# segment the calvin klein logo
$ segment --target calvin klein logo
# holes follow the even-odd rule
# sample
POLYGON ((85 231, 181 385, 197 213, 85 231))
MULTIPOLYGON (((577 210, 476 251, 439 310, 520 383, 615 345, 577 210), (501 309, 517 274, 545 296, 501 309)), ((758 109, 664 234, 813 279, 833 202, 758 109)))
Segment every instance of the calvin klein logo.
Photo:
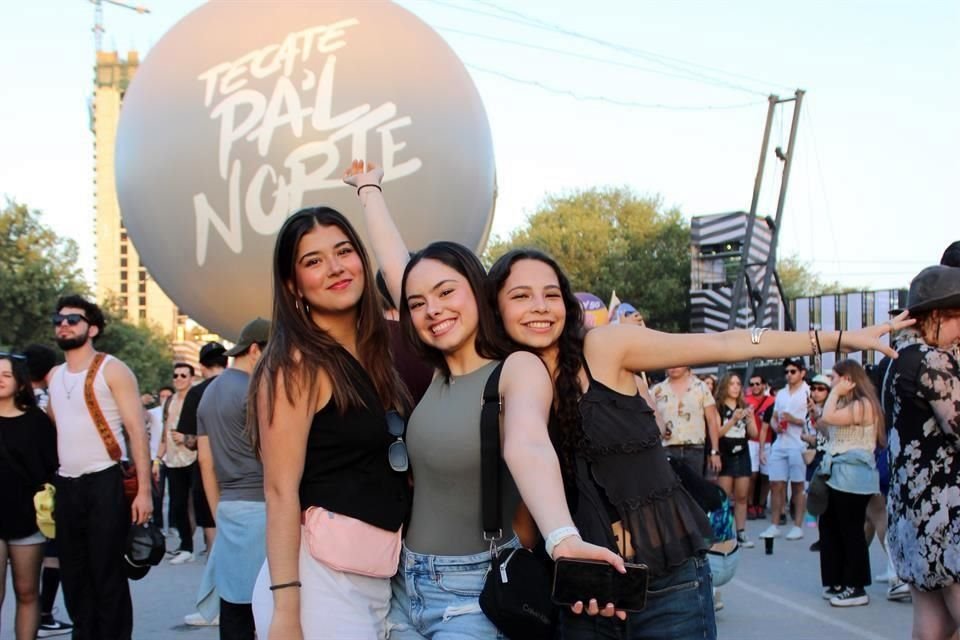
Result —
POLYGON ((528 604, 524 603, 522 606, 522 610, 526 613, 537 618, 544 624, 550 624, 551 621, 549 617, 542 613, 529 606, 528 604))

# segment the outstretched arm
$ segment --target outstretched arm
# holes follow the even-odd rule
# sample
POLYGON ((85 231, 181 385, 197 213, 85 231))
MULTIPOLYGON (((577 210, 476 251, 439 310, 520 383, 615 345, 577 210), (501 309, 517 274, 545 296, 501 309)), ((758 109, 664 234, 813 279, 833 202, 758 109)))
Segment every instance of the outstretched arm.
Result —
POLYGON ((383 169, 371 163, 365 163, 361 160, 354 160, 345 173, 343 179, 347 184, 355 187, 363 210, 365 223, 370 242, 391 296, 398 309, 403 302, 400 298, 403 271, 409 259, 409 252, 390 213, 380 186, 384 175, 383 169))
MULTIPOLYGON (((807 332, 765 331, 757 344, 752 344, 750 330, 735 330, 716 333, 690 334, 672 334, 659 332, 634 325, 617 324, 601 327, 589 332, 585 339, 585 353, 593 368, 593 362, 615 362, 626 371, 657 370, 671 367, 736 362, 757 358, 781 358, 813 353, 810 338, 807 332)), ((865 350, 876 350, 895 358, 897 353, 881 339, 888 332, 910 326, 915 322, 905 312, 889 322, 860 329, 843 332, 842 340, 838 331, 819 331, 820 345, 825 352, 838 349, 844 353, 865 350)))

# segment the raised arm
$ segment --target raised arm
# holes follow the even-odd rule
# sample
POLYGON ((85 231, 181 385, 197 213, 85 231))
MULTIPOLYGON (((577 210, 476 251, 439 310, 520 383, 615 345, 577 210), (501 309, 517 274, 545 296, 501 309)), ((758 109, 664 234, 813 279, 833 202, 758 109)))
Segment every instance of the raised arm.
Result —
POLYGON ((821 421, 835 427, 841 427, 862 425, 873 421, 872 408, 868 403, 858 400, 846 404, 843 408, 838 408, 838 402, 841 397, 851 392, 857 386, 848 379, 839 377, 834 384, 824 406, 821 421))
POLYGON ((342 180, 355 188, 363 210, 365 224, 371 245, 392 298, 399 309, 402 302, 400 298, 403 271, 409 259, 409 252, 389 211, 380 185, 384 176, 383 169, 371 163, 364 164, 363 160, 354 160, 345 173, 342 180))
MULTIPOLYGON (((585 339, 585 353, 593 368, 593 362, 613 362, 626 371, 658 370, 671 367, 736 362, 759 358, 780 358, 813 353, 810 335, 806 332, 764 331, 755 345, 750 330, 735 330, 716 333, 688 334, 669 334, 634 325, 617 324, 600 327, 589 332, 585 339)), ((843 332, 841 340, 840 331, 818 331, 819 343, 824 352, 838 349, 845 353, 864 350, 876 350, 895 358, 897 353, 880 338, 888 333, 912 325, 914 321, 905 312, 889 322, 860 329, 843 332)))

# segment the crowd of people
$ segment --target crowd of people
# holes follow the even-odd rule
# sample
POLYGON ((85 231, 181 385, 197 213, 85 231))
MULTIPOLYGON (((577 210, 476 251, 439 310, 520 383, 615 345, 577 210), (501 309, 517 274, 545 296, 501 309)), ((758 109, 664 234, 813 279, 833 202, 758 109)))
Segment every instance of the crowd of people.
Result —
POLYGON ((836 608, 869 603, 868 531, 890 550, 890 598, 913 597, 916 638, 948 639, 960 623, 960 498, 957 493, 960 418, 960 267, 932 266, 913 279, 906 312, 880 325, 848 331, 783 332, 757 328, 712 334, 670 334, 648 329, 632 304, 611 310, 612 323, 587 329, 582 308, 561 266, 540 250, 512 250, 486 270, 472 250, 451 242, 435 242, 411 255, 390 216, 377 167, 354 161, 343 178, 356 191, 372 255, 344 214, 321 206, 292 213, 278 233, 274 255, 272 320, 252 319, 231 349, 210 342, 199 352, 200 377, 189 363, 171 363, 171 386, 141 397, 136 378, 123 362, 94 348, 106 328, 100 307, 79 296, 64 296, 53 311, 52 330, 66 362, 30 379, 43 357, 19 351, 0 354, 0 501, 0 558, 13 569, 17 640, 70 632, 79 640, 132 638, 134 618, 128 582, 148 571, 131 547, 142 542, 144 524, 177 535, 166 562, 176 566, 196 560, 195 529, 202 529, 207 559, 190 624, 219 624, 221 638, 284 640, 307 638, 490 638, 502 633, 479 605, 494 554, 534 547, 543 561, 584 560, 608 564, 615 573, 639 563, 649 571, 645 608, 627 611, 586 592, 580 602, 556 610, 556 637, 716 638, 720 585, 731 578, 739 550, 754 547, 745 522, 771 516, 764 541, 803 539, 808 485, 819 516, 819 553, 824 596, 836 608), (491 375, 499 392, 502 448, 499 537, 485 530, 481 506, 481 400, 491 375), (782 358, 786 385, 774 394, 761 375, 699 379, 691 367, 782 358), (880 351, 888 357, 870 374, 853 359, 809 376, 802 355, 814 362, 825 352, 880 351), (48 483, 55 489, 55 547, 40 530, 34 495, 48 483), (52 617, 56 584, 46 577, 58 566, 70 624, 52 617), (875 517, 887 484, 889 521, 875 517), (666 378, 650 387, 646 373, 660 371, 666 378), (382 270, 379 286, 372 270, 373 256, 382 270))

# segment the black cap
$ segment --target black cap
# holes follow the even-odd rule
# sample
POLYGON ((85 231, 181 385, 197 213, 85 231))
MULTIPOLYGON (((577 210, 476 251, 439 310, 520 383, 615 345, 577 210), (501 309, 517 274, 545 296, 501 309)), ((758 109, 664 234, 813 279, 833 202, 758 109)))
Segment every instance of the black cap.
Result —
POLYGON ((803 359, 799 357, 790 357, 783 360, 782 368, 786 369, 787 367, 791 365, 803 370, 806 370, 806 365, 803 359))
POLYGON ((124 556, 126 572, 129 579, 138 580, 145 576, 151 567, 157 565, 162 561, 165 551, 165 539, 159 528, 153 522, 142 525, 132 525, 128 534, 126 550, 124 556))
POLYGON ((218 342, 209 342, 200 349, 199 356, 199 362, 202 364, 206 364, 212 359, 223 356, 225 355, 226 349, 223 345, 218 342))

